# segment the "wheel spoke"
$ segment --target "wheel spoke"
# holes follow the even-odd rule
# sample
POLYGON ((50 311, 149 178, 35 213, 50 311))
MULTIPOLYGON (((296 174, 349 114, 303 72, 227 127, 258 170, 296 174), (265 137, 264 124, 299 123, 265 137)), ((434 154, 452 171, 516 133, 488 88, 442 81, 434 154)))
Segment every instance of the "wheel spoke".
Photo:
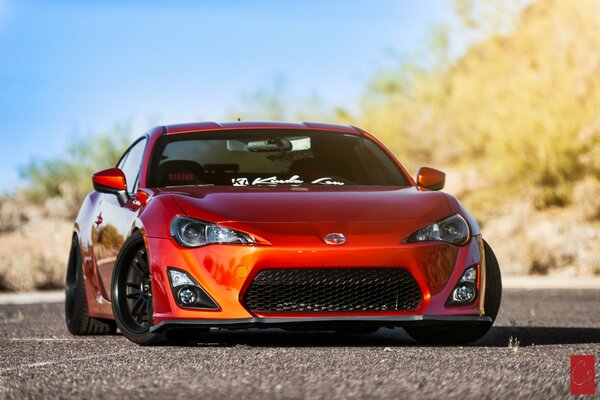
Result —
POLYGON ((121 303, 129 313, 125 318, 133 331, 145 331, 151 323, 152 319, 152 307, 150 270, 145 251, 141 249, 135 255, 131 261, 125 266, 126 270, 122 273, 124 284, 121 291, 121 303))
POLYGON ((132 263, 132 265, 138 273, 140 275, 143 277, 147 275, 148 274, 143 268, 140 264, 140 260, 137 258, 135 258, 132 263))
POLYGON ((148 324, 150 323, 152 315, 152 302, 148 299, 146 303, 146 315, 148 324))
POLYGON ((131 310, 131 315, 137 317, 140 313, 141 315, 142 307, 144 304, 145 300, 143 296, 140 296, 136 301, 134 304, 134 305, 131 310))
POLYGON ((145 259, 143 258, 138 258, 137 260, 139 265, 144 272, 144 275, 147 276, 149 275, 149 268, 147 263, 145 259))
POLYGON ((146 299, 142 298, 143 300, 142 304, 143 304, 139 311, 140 312, 136 314, 135 319, 137 323, 141 325, 143 322, 143 318, 145 314, 146 313, 142 311, 147 307, 147 303, 146 299))

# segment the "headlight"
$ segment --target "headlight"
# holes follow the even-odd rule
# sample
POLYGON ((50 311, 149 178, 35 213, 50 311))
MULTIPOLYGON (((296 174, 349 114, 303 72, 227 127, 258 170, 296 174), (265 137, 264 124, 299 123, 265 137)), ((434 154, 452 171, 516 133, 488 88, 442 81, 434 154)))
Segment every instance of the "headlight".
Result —
POLYGON ((469 228, 466 222, 462 216, 456 214, 454 215, 420 229, 414 233, 409 237, 408 242, 441 241, 456 245, 460 245, 466 243, 469 238, 469 228))
POLYGON ((172 221, 170 227, 171 236, 181 245, 187 247, 197 247, 212 244, 250 244, 255 243, 255 239, 250 235, 227 228, 211 223, 191 218, 180 216, 176 216, 172 221))

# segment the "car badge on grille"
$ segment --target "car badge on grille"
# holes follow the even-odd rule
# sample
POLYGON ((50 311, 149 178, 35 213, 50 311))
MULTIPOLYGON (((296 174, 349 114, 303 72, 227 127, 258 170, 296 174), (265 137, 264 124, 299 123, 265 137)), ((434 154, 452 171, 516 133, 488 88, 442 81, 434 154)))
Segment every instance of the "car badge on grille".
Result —
POLYGON ((326 235, 325 234, 324 240, 326 244, 331 245, 342 245, 346 243, 346 236, 340 233, 330 233, 326 235))

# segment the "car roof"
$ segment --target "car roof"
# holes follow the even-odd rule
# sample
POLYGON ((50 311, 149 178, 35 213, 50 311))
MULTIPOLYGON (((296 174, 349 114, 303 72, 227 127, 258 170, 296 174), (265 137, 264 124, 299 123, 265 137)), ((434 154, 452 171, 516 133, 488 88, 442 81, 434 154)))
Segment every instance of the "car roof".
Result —
POLYGON ((243 122, 224 122, 220 123, 212 122, 203 122, 189 123, 166 125, 162 127, 162 133, 168 135, 204 131, 233 130, 231 129, 285 129, 314 130, 327 131, 361 135, 362 133, 357 127, 334 124, 314 122, 302 122, 298 123, 286 122, 271 122, 249 121, 243 122))

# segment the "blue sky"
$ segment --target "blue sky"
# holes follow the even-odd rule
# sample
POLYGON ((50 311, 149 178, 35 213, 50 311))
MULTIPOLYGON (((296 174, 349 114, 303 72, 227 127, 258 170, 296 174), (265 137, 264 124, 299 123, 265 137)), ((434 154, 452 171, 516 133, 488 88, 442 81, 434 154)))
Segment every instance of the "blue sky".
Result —
POLYGON ((60 155, 72 138, 109 130, 116 123, 131 121, 136 137, 152 124, 202 120, 221 120, 233 108, 240 109, 240 97, 283 77, 292 95, 305 96, 315 93, 328 103, 342 105, 352 109, 373 70, 390 62, 385 50, 394 49, 402 54, 418 51, 426 43, 429 31, 435 24, 452 19, 451 0, 279 1, 116 1, 0 0, 0 120, 2 124, 0 152, 0 193, 10 191, 21 182, 17 169, 33 159, 60 155))

